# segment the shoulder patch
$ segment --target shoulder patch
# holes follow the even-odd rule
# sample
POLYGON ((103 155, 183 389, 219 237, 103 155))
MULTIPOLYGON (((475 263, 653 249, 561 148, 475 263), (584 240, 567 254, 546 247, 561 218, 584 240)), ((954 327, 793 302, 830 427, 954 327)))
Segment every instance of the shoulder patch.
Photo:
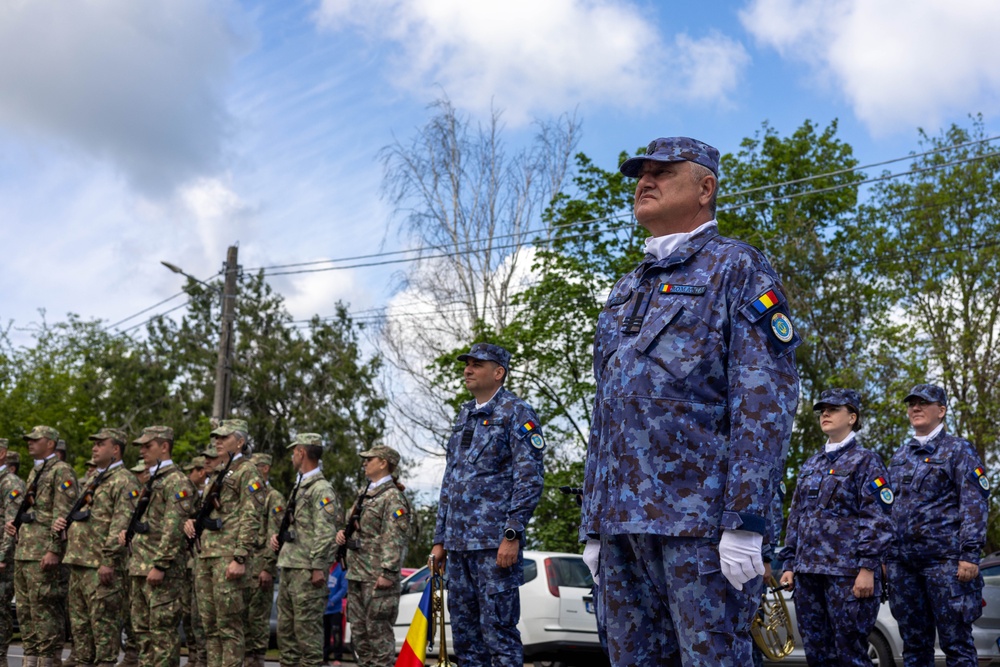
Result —
POLYGON ((74 487, 74 483, 72 479, 65 479, 59 486, 60 489, 67 492, 74 487))
POLYGON ((17 489, 15 488, 10 491, 8 495, 9 500, 13 500, 20 496, 21 492, 17 489))
POLYGON ((141 492, 137 489, 132 489, 134 490, 130 491, 129 496, 133 499, 137 499, 140 495, 141 492))
POLYGON ((518 428, 518 433, 523 436, 538 430, 538 424, 532 420, 529 420, 524 423, 518 428))
POLYGON ((276 515, 281 513, 284 509, 282 506, 278 505, 279 506, 275 506, 272 510, 272 513, 276 515))
POLYGON ((187 498, 191 494, 186 490, 181 490, 175 494, 175 501, 182 501, 187 498))
POLYGON ((779 493, 782 500, 785 496, 787 492, 786 486, 784 481, 779 482, 779 493))
POLYGON ((530 437, 530 442, 532 446, 536 449, 540 450, 544 449, 545 444, 543 437, 540 433, 533 433, 530 437))
POLYGON ((894 500, 894 495, 892 491, 889 487, 883 487, 879 492, 878 496, 880 501, 883 505, 887 507, 892 505, 894 500))
POLYGON ((400 507, 400 508, 396 509, 393 513, 394 518, 398 519, 403 517, 406 513, 406 511, 404 508, 400 507))
POLYGON ((981 467, 977 467, 972 471, 970 472, 969 476, 971 480, 977 483, 984 495, 988 496, 990 491, 990 483, 983 468, 981 467))
POLYGON ((319 507, 328 513, 332 514, 336 511, 336 506, 332 498, 328 496, 324 496, 318 503, 319 507))
POLYGON ((794 335, 793 327, 790 318, 781 312, 777 312, 772 315, 770 325, 772 331, 777 339, 783 343, 787 343, 791 341, 794 335))
POLYGON ((262 485, 258 482, 254 481, 247 486, 247 490, 251 493, 255 493, 261 489, 262 485))

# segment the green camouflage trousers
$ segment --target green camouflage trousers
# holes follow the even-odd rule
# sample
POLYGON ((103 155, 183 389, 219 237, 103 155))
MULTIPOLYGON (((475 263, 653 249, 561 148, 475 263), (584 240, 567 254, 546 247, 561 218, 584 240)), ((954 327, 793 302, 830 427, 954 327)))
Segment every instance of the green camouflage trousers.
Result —
POLYGON ((135 642, 138 650, 140 667, 175 667, 179 664, 180 648, 180 639, 178 631, 181 615, 181 597, 184 584, 183 571, 176 572, 171 568, 160 585, 155 587, 147 583, 145 576, 133 576, 131 584, 131 619, 135 642))
POLYGON ((188 569, 185 574, 189 578, 184 581, 182 596, 182 620, 188 651, 188 663, 193 664, 204 664, 206 660, 205 652, 206 640, 195 593, 194 569, 188 569))
POLYGON ((65 618, 62 614, 61 597, 60 571, 58 567, 47 571, 42 571, 40 561, 15 561, 15 592, 17 600, 17 611, 22 640, 24 656, 54 657, 62 647, 65 627, 65 618))
POLYGON ((225 572, 230 560, 222 557, 197 558, 196 569, 196 595, 206 638, 207 667, 241 667, 244 657, 244 629, 246 605, 244 588, 247 584, 247 576, 234 581, 225 580, 225 572))
POLYGON ((281 666, 317 667, 323 663, 323 616, 328 595, 325 576, 321 586, 315 588, 311 583, 312 570, 304 569, 281 568, 278 602, 278 622, 277 633, 281 666))
POLYGON ((124 582, 117 576, 110 586, 101 586, 98 575, 98 569, 73 565, 70 569, 68 605, 75 657, 78 663, 85 664, 117 662, 119 653, 121 636, 119 619, 124 597, 124 582))
POLYGON ((393 667, 396 657, 393 627, 398 613, 400 590, 398 586, 382 590, 375 590, 375 582, 348 580, 347 616, 351 623, 351 638, 360 665, 367 667, 393 667))
MULTIPOLYGON (((246 633, 246 653, 251 654, 262 654, 266 652, 269 644, 271 610, 274 603, 274 587, 273 580, 271 585, 264 588, 256 585, 247 588, 248 607, 246 633)), ((253 583, 259 584, 259 579, 254 578, 253 583)))
POLYGON ((9 561, 4 569, 0 573, 0 655, 6 656, 13 632, 13 621, 9 606, 14 596, 14 566, 13 561, 9 561))

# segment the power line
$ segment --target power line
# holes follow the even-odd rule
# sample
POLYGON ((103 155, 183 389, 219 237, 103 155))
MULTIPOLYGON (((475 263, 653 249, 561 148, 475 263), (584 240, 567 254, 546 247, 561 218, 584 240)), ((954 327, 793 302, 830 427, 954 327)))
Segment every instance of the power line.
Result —
POLYGON ((127 317, 105 327, 105 331, 112 329, 125 322, 130 320, 171 301, 179 296, 180 296, 186 293, 183 289, 182 291, 146 308, 135 313, 127 317))

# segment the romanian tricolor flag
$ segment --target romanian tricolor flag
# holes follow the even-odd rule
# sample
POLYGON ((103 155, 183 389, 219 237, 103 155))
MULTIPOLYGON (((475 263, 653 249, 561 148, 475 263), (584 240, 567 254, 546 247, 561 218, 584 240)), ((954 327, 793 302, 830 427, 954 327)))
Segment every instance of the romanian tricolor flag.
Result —
POLYGON ((757 298, 752 304, 758 313, 762 314, 778 303, 779 299, 775 294, 773 290, 770 290, 757 298))
POLYGON ((255 481, 250 484, 247 487, 250 492, 250 493, 254 493, 260 489, 261 488, 261 484, 259 482, 255 481))
POLYGON ((12 500, 16 499, 20 495, 20 491, 18 489, 14 489, 9 492, 9 499, 12 500))
POLYGON ((130 493, 130 497, 134 499, 139 497, 140 493, 140 491, 136 489, 133 489, 130 493))
POLYGON ((881 488, 887 484, 886 480, 882 477, 878 477, 869 484, 872 488, 873 492, 878 492, 881 488))
POLYGON ((405 510, 402 508, 398 508, 400 509, 395 510, 394 515, 398 518, 402 517, 405 513, 405 510))
POLYGON ((188 496, 189 494, 187 490, 181 490, 175 494, 175 499, 178 500, 182 500, 188 496))
POLYGON ((67 489, 72 488, 73 484, 72 480, 66 479, 61 485, 63 489, 67 489))
POLYGON ((537 424, 534 422, 529 420, 523 424, 519 428, 519 433, 523 435, 530 433, 532 431, 537 429, 537 424))
POLYGON ((432 581, 429 579, 423 593, 419 604, 416 610, 401 651, 395 663, 395 667, 423 667, 426 659, 426 651, 428 640, 428 630, 431 613, 431 601, 432 581))

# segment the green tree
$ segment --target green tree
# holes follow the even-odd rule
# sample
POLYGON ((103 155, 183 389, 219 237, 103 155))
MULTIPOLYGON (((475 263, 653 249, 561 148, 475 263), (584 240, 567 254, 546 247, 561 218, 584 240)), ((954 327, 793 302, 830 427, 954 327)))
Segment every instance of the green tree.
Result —
MULTIPOLYGON (((981 116, 976 116, 970 129, 953 125, 934 137, 920 130, 919 151, 904 178, 883 180, 874 187, 870 204, 863 208, 859 223, 868 230, 862 252, 881 259, 866 266, 869 280, 881 282, 892 295, 910 346, 927 359, 922 380, 940 383, 947 389, 950 401, 949 430, 971 440, 984 461, 996 460, 998 441, 996 418, 1000 410, 1000 268, 1000 156, 992 148, 981 116)), ((994 510, 988 539, 990 551, 1000 545, 1000 530, 994 510)), ((905 441, 905 436, 895 440, 896 447, 905 441)))

